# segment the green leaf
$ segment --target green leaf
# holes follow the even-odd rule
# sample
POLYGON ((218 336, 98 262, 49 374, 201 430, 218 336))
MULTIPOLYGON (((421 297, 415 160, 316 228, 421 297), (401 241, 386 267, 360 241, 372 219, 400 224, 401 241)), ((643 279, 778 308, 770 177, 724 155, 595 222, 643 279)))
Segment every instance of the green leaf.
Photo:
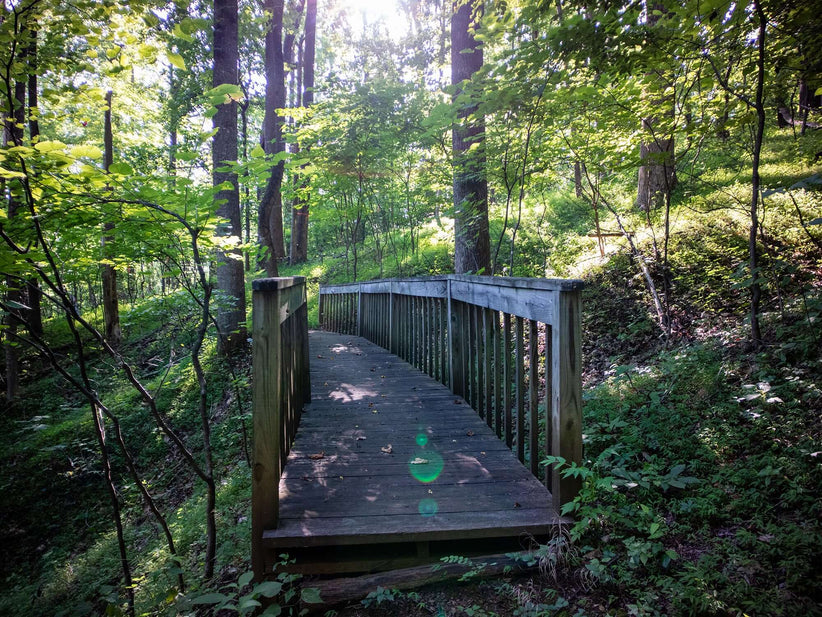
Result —
POLYGON ((70 151, 71 156, 78 158, 85 157, 93 159, 98 159, 102 157, 102 153, 100 149, 94 146, 84 145, 78 145, 72 147, 70 151))
POLYGON ((254 573, 250 571, 241 575, 238 580, 238 587, 241 589, 247 585, 253 578, 254 573))
POLYGON ((185 62, 182 56, 178 54, 171 52, 167 52, 167 57, 170 63, 175 67, 181 70, 186 70, 185 62))
POLYGON ((46 153, 56 151, 63 151, 66 147, 65 143, 55 140, 53 141, 43 141, 39 142, 35 145, 35 149, 42 153, 46 153))
POLYGON ((280 593, 282 589, 282 583, 275 581, 266 581, 254 587, 254 592, 265 597, 273 597, 280 593))
POLYGON ((259 601, 252 598, 245 598, 240 601, 239 605, 239 609, 242 611, 246 609, 257 607, 261 607, 263 605, 259 601))
POLYGON ((251 150, 250 155, 253 158, 260 158, 265 156, 265 152, 263 148, 258 144, 251 150))
POLYGON ((176 157, 178 160, 190 162, 196 160, 199 156, 199 154, 195 152, 185 150, 181 150, 176 153, 176 157))
POLYGON ((10 300, 9 300, 5 303, 11 308, 17 310, 31 310, 29 306, 26 306, 26 305, 16 301, 10 300))
POLYGON ((109 167, 109 172, 111 173, 123 175, 132 175, 134 172, 129 164, 121 162, 111 164, 109 167))
POLYGON ((193 599, 191 603, 195 605, 206 604, 218 604, 230 600, 230 598, 224 594, 215 592, 211 593, 208 593, 193 599))
POLYGON ((669 473, 670 477, 675 477, 679 475, 685 470, 686 466, 686 465, 682 464, 678 464, 671 469, 669 473))
POLYGON ((174 25, 173 31, 173 35, 179 38, 188 42, 194 42, 194 38, 184 31, 179 23, 174 25))
POLYGON ((305 588, 301 590, 301 601, 307 604, 318 604, 322 603, 319 590, 315 588, 305 588))

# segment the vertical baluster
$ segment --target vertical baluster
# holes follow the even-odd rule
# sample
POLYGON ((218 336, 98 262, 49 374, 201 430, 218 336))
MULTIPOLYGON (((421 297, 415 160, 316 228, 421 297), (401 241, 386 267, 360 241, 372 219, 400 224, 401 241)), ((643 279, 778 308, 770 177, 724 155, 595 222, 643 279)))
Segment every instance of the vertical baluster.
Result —
POLYGON ((512 409, 512 402, 511 398, 512 390, 512 363, 511 316, 506 311, 503 315, 504 343, 504 388, 505 430, 505 438, 507 446, 511 449, 513 442, 512 409))
POLYGON ((492 311, 489 309, 482 309, 484 332, 483 338, 484 342, 484 350, 483 354, 484 362, 485 384, 484 389, 486 421, 488 427, 493 427, 493 411, 492 400, 493 380, 492 365, 494 350, 492 324, 492 311))
POLYGON ((515 320, 516 367, 516 449, 519 460, 524 463, 524 448, 525 444, 524 435, 525 396, 524 345, 524 321, 522 317, 516 315, 515 320))
POLYGON ((502 423, 502 397, 501 386, 503 369, 502 368, 503 359, 502 346, 502 338, 500 330, 500 315, 498 311, 492 311, 493 331, 494 361, 494 398, 495 428, 496 434, 499 439, 503 436, 502 423))
MULTIPOLYGON (((544 454, 547 456, 552 453, 552 395, 553 373, 553 346, 552 344, 553 334, 551 325, 546 325, 544 337, 545 359, 545 392, 544 396, 546 413, 545 412, 544 454)), ((547 464, 544 470, 543 482, 550 491, 553 466, 547 464)))
POLYGON ((530 470, 535 477, 539 478, 539 420, 538 416, 539 400, 538 394, 539 386, 538 370, 539 366, 539 353, 538 346, 539 338, 538 323, 534 320, 529 320, 529 393, 530 397, 529 406, 530 411, 529 426, 529 452, 530 470))
POLYGON ((475 352, 473 355, 476 367, 475 374, 476 374, 475 383, 474 405, 480 417, 484 419, 487 412, 484 406, 485 401, 484 390, 485 386, 484 365, 485 349, 483 337, 483 308, 474 305, 473 310, 474 319, 473 328, 473 332, 475 343, 475 352))
POLYGON ((450 370, 448 356, 448 340, 451 335, 450 330, 450 325, 447 320, 448 314, 447 298, 440 301, 440 318, 441 344, 440 354, 441 376, 441 382, 446 385, 452 387, 450 376, 450 370))

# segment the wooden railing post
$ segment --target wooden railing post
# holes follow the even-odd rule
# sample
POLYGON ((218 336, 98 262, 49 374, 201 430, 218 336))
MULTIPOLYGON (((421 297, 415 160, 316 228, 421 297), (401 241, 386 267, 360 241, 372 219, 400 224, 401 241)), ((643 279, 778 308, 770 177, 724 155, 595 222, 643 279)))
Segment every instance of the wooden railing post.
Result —
POLYGON ((277 285, 260 289, 254 288, 252 295, 253 420, 252 520, 252 568, 257 579, 261 580, 265 574, 265 553, 262 543, 263 530, 277 527, 278 519, 278 509, 282 414, 281 401, 282 375, 281 364, 280 291, 277 285))
POLYGON ((310 386, 305 277, 260 279, 253 281, 252 347, 253 379, 252 411, 253 415, 252 520, 252 569, 257 580, 262 580, 267 573, 266 551, 262 541, 265 530, 276 528, 278 523, 279 483, 283 464, 298 426, 303 404, 310 399, 310 386))
MULTIPOLYGON (((555 291, 554 316, 552 329, 551 372, 552 379, 551 388, 552 415, 551 428, 551 454, 564 458, 567 463, 582 463, 582 455, 581 327, 580 320, 581 306, 580 291, 576 289, 555 291)), ((581 485, 581 479, 572 477, 564 478, 555 468, 552 472, 551 490, 555 506, 558 510, 577 495, 581 485)))

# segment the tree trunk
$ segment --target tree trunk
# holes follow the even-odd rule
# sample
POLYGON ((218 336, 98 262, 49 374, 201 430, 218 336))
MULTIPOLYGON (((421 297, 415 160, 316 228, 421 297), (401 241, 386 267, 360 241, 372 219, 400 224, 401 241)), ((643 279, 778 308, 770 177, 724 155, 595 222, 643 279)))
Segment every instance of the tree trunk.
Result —
MULTIPOLYGON (((663 206, 675 186, 674 149, 674 136, 667 137, 667 129, 657 116, 649 116, 642 119, 641 123, 644 135, 640 144, 640 165, 638 177, 637 206, 645 211, 663 206)), ((670 96, 649 100, 650 107, 663 109, 666 117, 674 117, 674 101, 670 96)), ((661 16, 653 11, 664 11, 664 7, 654 2, 646 7, 648 28, 656 28, 661 16)), ((657 74, 655 78, 664 87, 662 76, 657 74)))
POLYGON ((759 281, 759 257, 756 239, 759 225, 758 220, 758 209, 760 189, 760 159, 765 126, 764 86, 765 74, 765 40, 767 20, 761 5, 761 0, 754 2, 755 9, 759 22, 757 42, 758 53, 757 62, 757 78, 754 105, 757 116, 757 122, 754 134, 754 145, 752 155, 752 191, 750 211, 749 247, 749 266, 751 281, 751 295, 750 314, 752 343, 755 349, 759 349, 763 343, 759 321, 759 308, 761 297, 761 287, 759 281))
POLYGON ((484 134, 485 128, 484 119, 474 117, 478 105, 459 100, 463 94, 463 82, 470 79, 483 66, 483 51, 474 33, 483 13, 482 0, 472 0, 464 3, 455 3, 451 23, 451 59, 452 85, 456 86, 453 101, 458 107, 458 119, 452 131, 452 147, 454 171, 453 188, 455 231, 455 273, 490 273, 490 242, 488 218, 488 193, 485 169, 484 134))
MULTIPOLYGON (((28 68, 29 72, 27 88, 28 93, 29 131, 30 143, 35 144, 39 139, 40 134, 38 116, 37 42, 37 32, 32 29, 32 39, 27 50, 28 68)), ((42 294, 37 276, 33 276, 27 280, 27 304, 29 308, 27 312, 28 322, 33 334, 42 335, 43 331, 41 302, 42 294)))
MULTIPOLYGON (((233 100, 218 106, 213 125, 218 129, 212 143, 213 182, 215 186, 227 181, 232 187, 219 192, 215 198, 222 201, 216 213, 228 222, 219 230, 222 235, 241 238, 241 229, 238 185, 236 173, 218 170, 226 163, 237 160, 238 129, 237 124, 237 102, 233 100)), ((244 323, 246 314, 245 303, 245 290, 242 257, 239 251, 235 250, 228 253, 219 253, 218 258, 221 263, 217 268, 217 289, 223 294, 218 308, 217 321, 220 332, 218 349, 221 354, 227 355, 242 346, 246 338, 244 323)), ((238 0, 214 0, 214 50, 213 85, 238 84, 238 0)))
MULTIPOLYGON (((103 262, 102 269, 102 295, 105 330, 105 339, 114 347, 118 347, 122 338, 121 334, 117 288, 117 274, 114 266, 110 262, 112 255, 111 246, 114 240, 113 232, 115 227, 113 222, 105 222, 103 235, 101 241, 103 262)), ((107 172, 113 163, 112 101, 112 91, 107 91, 106 96, 106 110, 104 114, 104 166, 107 172)))
MULTIPOLYGON (((283 22, 284 0, 265 0, 265 13, 270 16, 270 25, 266 33, 265 42, 266 102, 263 124, 263 144, 266 154, 276 155, 285 151, 285 144, 282 133, 283 119, 276 110, 286 107, 286 93, 283 48, 283 22)), ((269 276, 277 276, 277 261, 285 255, 283 235, 282 198, 281 190, 284 172, 284 162, 280 161, 271 167, 271 173, 261 200, 259 215, 259 227, 262 245, 268 249, 264 265, 269 276)))
MULTIPOLYGON (((4 346, 5 358, 6 398, 8 402, 14 401, 17 397, 19 389, 19 363, 16 338, 17 330, 20 322, 19 313, 22 305, 23 295, 19 278, 9 276, 6 281, 7 287, 6 300, 10 308, 5 318, 5 342, 4 346)), ((10 114, 4 119, 3 138, 4 147, 10 142, 15 146, 23 146, 23 125, 25 118, 25 104, 26 82, 19 80, 14 84, 11 100, 13 107, 10 114)), ((7 189, 8 199, 7 217, 10 221, 15 218, 19 205, 17 198, 12 190, 7 189)))
MULTIPOLYGON (((309 201, 304 193, 308 190, 307 180, 301 179, 299 183, 299 189, 293 205, 292 218, 292 229, 290 263, 304 263, 307 259, 309 201)), ((303 75, 302 83, 303 87, 302 103, 304 107, 310 107, 313 103, 315 56, 316 26, 316 17, 317 7, 316 0, 307 0, 305 28, 305 38, 302 67, 303 75)), ((303 147, 304 152, 308 152, 308 146, 303 147)))
POLYGON ((641 165, 639 169, 638 183, 637 206, 645 211, 662 206, 674 187, 676 180, 674 170, 674 138, 663 138, 655 134, 659 127, 657 118, 647 117, 642 120, 643 131, 649 136, 647 141, 643 140, 640 145, 640 153, 641 165))

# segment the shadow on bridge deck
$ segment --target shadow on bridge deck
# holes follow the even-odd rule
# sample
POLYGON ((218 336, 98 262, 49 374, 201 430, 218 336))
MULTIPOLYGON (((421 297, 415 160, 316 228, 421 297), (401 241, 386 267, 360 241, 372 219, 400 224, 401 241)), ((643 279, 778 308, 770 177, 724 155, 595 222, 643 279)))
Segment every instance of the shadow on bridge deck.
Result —
POLYGON ((264 531, 265 548, 279 554, 285 552, 296 559, 295 571, 318 573, 336 573, 386 569, 435 560, 444 555, 476 555, 524 548, 532 537, 545 538, 559 519, 548 490, 527 470, 466 403, 441 384, 385 350, 360 337, 315 331, 310 334, 312 403, 306 407, 280 483, 280 521, 277 529, 264 531))

